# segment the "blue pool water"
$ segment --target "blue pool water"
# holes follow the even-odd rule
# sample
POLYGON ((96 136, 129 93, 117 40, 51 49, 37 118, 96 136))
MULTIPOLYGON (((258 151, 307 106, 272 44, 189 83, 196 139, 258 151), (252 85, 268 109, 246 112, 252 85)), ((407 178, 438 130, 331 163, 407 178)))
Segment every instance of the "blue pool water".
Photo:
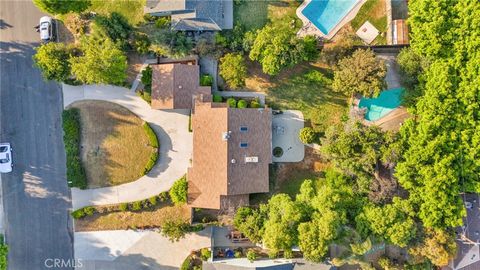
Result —
POLYGON ((360 100, 359 107, 362 108, 367 108, 367 112, 364 119, 371 121, 375 121, 381 118, 396 108, 400 106, 401 102, 401 97, 404 90, 403 88, 396 88, 381 92, 381 94, 376 98, 363 98, 360 100))
POLYGON ((308 19, 322 32, 326 35, 341 21, 343 17, 347 15, 348 13, 359 0, 313 0, 302 10, 302 14, 308 19))

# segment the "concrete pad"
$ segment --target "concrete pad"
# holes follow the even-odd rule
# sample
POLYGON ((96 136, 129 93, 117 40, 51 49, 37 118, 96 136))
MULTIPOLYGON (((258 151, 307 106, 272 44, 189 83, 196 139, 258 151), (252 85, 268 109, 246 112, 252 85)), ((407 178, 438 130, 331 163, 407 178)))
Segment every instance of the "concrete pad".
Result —
POLYGON ((112 261, 123 253, 129 248, 142 238, 150 233, 147 231, 138 232, 129 230, 125 231, 106 231, 84 232, 74 232, 74 244, 75 256, 84 260, 95 260, 112 261))
POLYGON ((188 234, 182 239, 176 242, 172 242, 155 231, 139 231, 123 230, 113 231, 79 232, 75 233, 75 259, 81 262, 82 266, 76 268, 83 270, 125 270, 148 269, 178 269, 181 264, 184 260, 192 251, 211 246, 210 233, 210 227, 200 232, 188 234))
POLYGON ((305 153, 305 146, 299 139, 299 132, 304 126, 304 118, 301 111, 291 110, 286 110, 281 114, 273 115, 272 120, 272 150, 276 147, 281 147, 283 150, 283 155, 280 157, 273 156, 273 162, 298 162, 303 160, 305 153))
POLYGON ((380 32, 368 21, 366 21, 356 32, 356 33, 365 43, 369 44, 378 36, 380 32))
POLYGON ((81 190, 77 188, 72 188, 72 204, 74 210, 83 207, 91 205, 104 205, 141 200, 169 190, 175 181, 185 174, 190 163, 193 144, 192 133, 188 132, 189 110, 154 110, 134 92, 122 87, 103 85, 91 85, 73 86, 63 84, 64 108, 76 101, 83 100, 101 100, 116 103, 128 109, 145 121, 150 123, 158 138, 160 143, 159 159, 153 169, 146 175, 133 182, 111 187, 81 190))

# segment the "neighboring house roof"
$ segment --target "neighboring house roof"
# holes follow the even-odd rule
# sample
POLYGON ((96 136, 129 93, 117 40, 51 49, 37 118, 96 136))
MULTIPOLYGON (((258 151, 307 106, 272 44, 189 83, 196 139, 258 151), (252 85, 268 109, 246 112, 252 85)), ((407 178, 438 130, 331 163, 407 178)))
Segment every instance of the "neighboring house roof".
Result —
POLYGON ((194 112, 192 116, 193 140, 193 150, 192 167, 188 169, 187 175, 188 183, 188 203, 193 207, 216 209, 222 209, 221 205, 226 204, 229 198, 238 202, 248 202, 248 194, 265 192, 269 192, 268 168, 272 160, 271 143, 272 137, 271 128, 272 118, 270 109, 258 109, 248 108, 242 109, 230 108, 224 103, 196 102, 194 112), (241 127, 248 129, 241 131, 241 127))
POLYGON ((171 0, 167 1, 155 0, 148 0, 144 12, 152 15, 161 16, 172 15, 173 29, 186 31, 190 30, 194 31, 201 30, 210 30, 233 29, 233 0, 171 0))
POLYGON ((151 105, 153 109, 192 109, 194 97, 201 95, 210 95, 211 91, 210 87, 199 87, 199 65, 174 64, 168 63, 170 64, 164 64, 152 65, 152 84, 151 105))

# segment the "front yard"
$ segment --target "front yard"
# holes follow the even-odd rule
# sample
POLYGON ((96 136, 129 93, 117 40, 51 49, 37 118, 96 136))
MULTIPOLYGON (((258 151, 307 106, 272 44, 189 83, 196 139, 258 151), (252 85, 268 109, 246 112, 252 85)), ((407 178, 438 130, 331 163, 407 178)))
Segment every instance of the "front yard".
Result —
POLYGON ((101 101, 83 101, 74 103, 72 107, 78 109, 80 113, 81 129, 80 148, 80 156, 86 173, 88 188, 94 188, 117 185, 136 180, 145 174, 146 164, 150 163, 151 157, 157 153, 158 149, 158 141, 156 148, 154 143, 152 144, 144 126, 144 121, 139 118, 127 109, 113 103, 101 101))

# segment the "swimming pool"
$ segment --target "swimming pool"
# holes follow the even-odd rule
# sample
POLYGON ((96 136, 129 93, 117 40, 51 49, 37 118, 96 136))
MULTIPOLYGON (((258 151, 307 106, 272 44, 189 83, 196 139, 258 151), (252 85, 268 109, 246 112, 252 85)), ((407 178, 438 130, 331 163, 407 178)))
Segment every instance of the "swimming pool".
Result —
POLYGON ((318 28, 322 33, 326 35, 343 19, 359 0, 313 0, 302 10, 302 14, 318 28))
POLYGON ((396 88, 394 89, 386 90, 382 92, 377 98, 363 98, 360 100, 359 107, 362 108, 367 108, 367 112, 364 119, 371 121, 375 121, 381 118, 401 105, 401 97, 404 90, 403 88, 396 88))

